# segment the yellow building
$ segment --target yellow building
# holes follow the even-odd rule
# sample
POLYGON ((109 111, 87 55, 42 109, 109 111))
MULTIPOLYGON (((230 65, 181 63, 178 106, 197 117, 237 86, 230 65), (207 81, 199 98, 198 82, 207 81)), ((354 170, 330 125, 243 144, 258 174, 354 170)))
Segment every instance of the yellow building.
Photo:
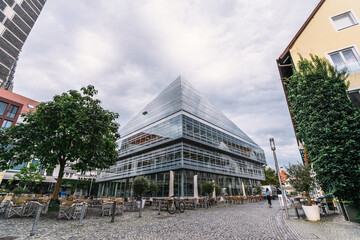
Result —
POLYGON ((305 58, 309 58, 309 54, 327 58, 330 63, 340 69, 347 68, 349 75, 348 79, 350 84, 348 92, 350 98, 355 106, 360 107, 360 14, 360 0, 321 0, 317 6, 303 25, 281 55, 277 60, 277 62, 282 82, 292 75, 292 65, 298 62, 300 53, 305 58))

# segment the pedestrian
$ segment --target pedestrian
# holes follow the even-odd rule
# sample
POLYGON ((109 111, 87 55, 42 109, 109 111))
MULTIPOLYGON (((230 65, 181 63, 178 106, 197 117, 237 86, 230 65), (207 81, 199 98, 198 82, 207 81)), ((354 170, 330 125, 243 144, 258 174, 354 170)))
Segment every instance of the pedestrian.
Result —
POLYGON ((271 200, 271 193, 267 187, 266 190, 266 197, 268 201, 269 207, 270 209, 272 207, 271 200))

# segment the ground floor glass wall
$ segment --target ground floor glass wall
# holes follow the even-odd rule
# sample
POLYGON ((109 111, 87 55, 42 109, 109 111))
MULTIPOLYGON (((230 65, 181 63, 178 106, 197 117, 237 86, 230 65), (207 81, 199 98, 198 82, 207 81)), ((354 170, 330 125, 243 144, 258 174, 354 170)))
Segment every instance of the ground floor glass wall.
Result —
MULTIPOLYGON (((202 194, 200 187, 202 181, 215 181, 223 190, 223 195, 243 195, 242 184, 243 181, 247 194, 256 194, 256 185, 260 184, 260 181, 252 179, 241 178, 237 177, 221 175, 184 169, 174 170, 174 192, 175 196, 193 197, 194 191, 194 175, 198 175, 198 190, 200 196, 202 194)), ((129 178, 100 183, 98 196, 130 197, 134 196, 131 186, 134 178, 129 178)), ((157 173, 145 175, 151 182, 156 182, 158 187, 158 193, 152 197, 168 197, 169 193, 169 185, 170 171, 167 172, 157 173)))

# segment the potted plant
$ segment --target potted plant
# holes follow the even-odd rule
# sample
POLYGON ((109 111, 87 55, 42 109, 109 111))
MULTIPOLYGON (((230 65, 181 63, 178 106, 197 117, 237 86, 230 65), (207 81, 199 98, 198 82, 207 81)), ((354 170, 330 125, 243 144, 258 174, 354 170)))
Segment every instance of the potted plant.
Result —
POLYGON ((286 168, 290 180, 290 184, 294 187, 297 192, 305 192, 306 201, 302 202, 305 204, 302 207, 306 216, 308 220, 312 221, 316 221, 320 220, 320 213, 319 208, 315 203, 313 206, 310 195, 310 191, 314 184, 314 180, 311 175, 311 169, 309 165, 305 165, 298 163, 296 164, 289 164, 286 168))
POLYGON ((202 181, 200 187, 201 185, 201 189, 202 193, 208 196, 208 200, 206 197, 205 201, 205 205, 210 207, 212 199, 211 198, 213 192, 215 187, 215 183, 211 181, 202 181))
POLYGON ((156 195, 158 192, 158 187, 156 183, 157 182, 150 182, 149 187, 147 192, 149 193, 151 197, 157 196, 156 195))
POLYGON ((210 198, 214 190, 215 184, 213 182, 209 181, 204 181, 201 183, 201 187, 202 193, 204 193, 206 196, 207 194, 209 198, 210 198))
POLYGON ((132 187, 135 194, 140 200, 139 215, 139 217, 142 217, 142 206, 143 208, 142 199, 142 195, 148 191, 150 186, 150 182, 149 181, 146 177, 142 176, 139 176, 135 178, 132 184, 132 187))

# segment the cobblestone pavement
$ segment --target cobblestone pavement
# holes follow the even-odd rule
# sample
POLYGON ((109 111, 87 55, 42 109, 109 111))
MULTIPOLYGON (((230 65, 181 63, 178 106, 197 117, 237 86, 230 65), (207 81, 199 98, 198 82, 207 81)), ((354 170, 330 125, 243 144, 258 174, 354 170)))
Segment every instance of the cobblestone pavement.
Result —
POLYGON ((321 220, 317 222, 310 222, 304 219, 299 220, 290 218, 291 219, 286 221, 286 225, 294 232, 296 232, 296 237, 300 239, 316 239, 327 240, 331 239, 351 240, 356 240, 360 239, 360 225, 352 222, 345 221, 343 216, 339 214, 331 214, 327 216, 321 216, 321 220))
POLYGON ((360 230, 359 225, 345 222, 339 217, 335 221, 325 220, 318 223, 311 223, 304 220, 291 220, 285 221, 282 216, 283 211, 278 210, 278 202, 274 200, 274 208, 268 208, 266 202, 262 201, 258 203, 249 203, 242 205, 225 206, 220 205, 209 209, 187 210, 182 214, 178 213, 173 216, 163 211, 159 217, 156 211, 146 209, 143 213, 143 217, 139 218, 137 213, 125 213, 121 216, 116 217, 115 223, 110 223, 110 217, 101 217, 98 212, 92 212, 84 221, 84 226, 77 226, 79 220, 56 220, 54 216, 42 216, 39 223, 38 232, 33 238, 29 236, 34 218, 17 218, 5 219, 0 216, 0 239, 15 239, 13 237, 20 239, 190 239, 194 240, 199 239, 277 239, 281 240, 300 239, 360 239, 360 230), (323 234, 327 231, 331 232, 327 235, 323 234))

